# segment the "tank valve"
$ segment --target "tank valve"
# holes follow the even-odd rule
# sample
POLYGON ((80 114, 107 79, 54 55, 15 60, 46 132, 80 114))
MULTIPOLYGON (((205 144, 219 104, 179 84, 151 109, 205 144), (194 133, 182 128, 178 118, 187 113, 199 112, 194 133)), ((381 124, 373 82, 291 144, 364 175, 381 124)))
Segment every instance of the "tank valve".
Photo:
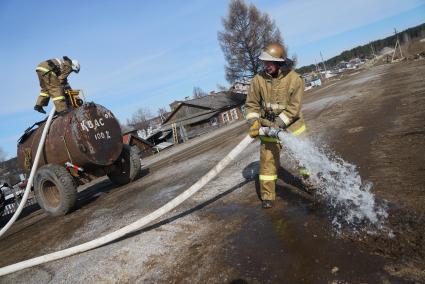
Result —
POLYGON ((66 162, 65 165, 66 168, 71 174, 72 175, 76 177, 80 176, 79 175, 79 173, 83 173, 84 171, 84 169, 73 164, 69 162, 66 162))

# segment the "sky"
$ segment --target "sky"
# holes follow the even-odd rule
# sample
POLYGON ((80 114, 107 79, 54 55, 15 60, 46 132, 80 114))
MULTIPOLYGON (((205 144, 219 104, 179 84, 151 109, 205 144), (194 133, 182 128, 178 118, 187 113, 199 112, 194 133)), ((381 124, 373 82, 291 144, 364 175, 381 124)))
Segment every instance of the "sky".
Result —
MULTIPOLYGON (((104 0, 44 1, 29 0, 24 1, 0 0, 0 74, 1 92, 0 115, 0 147, 10 158, 16 156, 16 141, 27 127, 46 117, 32 110, 40 90, 35 68, 41 61, 65 55, 80 60, 81 69, 79 74, 72 73, 68 78, 72 88, 83 89, 87 100, 96 102, 109 108, 123 124, 140 108, 147 108, 155 115, 159 107, 167 107, 173 100, 181 100, 192 95, 193 88, 197 86, 208 92, 217 89, 217 84, 228 86, 224 73, 225 61, 217 39, 217 32, 223 30, 221 19, 227 15, 229 2, 222 0, 113 1, 104 0)), ((245 0, 271 16, 280 30, 291 55, 297 54, 299 67, 319 61, 321 51, 325 59, 332 57, 347 49, 392 35, 394 28, 402 30, 425 22, 425 0, 363 0, 351 1, 329 0, 276 0, 251 1, 245 0)))

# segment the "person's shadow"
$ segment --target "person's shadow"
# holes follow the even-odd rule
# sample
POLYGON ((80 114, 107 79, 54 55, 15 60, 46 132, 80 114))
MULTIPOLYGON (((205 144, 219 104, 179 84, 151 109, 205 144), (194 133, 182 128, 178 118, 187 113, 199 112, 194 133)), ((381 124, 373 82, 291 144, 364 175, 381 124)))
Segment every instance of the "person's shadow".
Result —
POLYGON ((174 216, 168 218, 156 223, 140 229, 129 234, 121 238, 114 241, 114 242, 118 242, 121 240, 155 229, 179 219, 184 217, 192 213, 203 209, 209 205, 221 199, 252 181, 258 178, 258 169, 259 161, 251 163, 242 170, 242 174, 244 178, 244 180, 227 190, 206 201, 191 208, 174 216))
MULTIPOLYGON (((260 200, 260 189, 258 177, 259 167, 259 161, 255 161, 246 166, 242 171, 242 173, 244 180, 234 186, 204 202, 175 215, 168 218, 160 221, 153 224, 130 233, 112 242, 113 243, 147 232, 173 222, 190 214, 203 209, 221 199, 252 181, 255 181, 255 189, 258 197, 260 200)), ((280 195, 282 194, 283 198, 290 199, 297 198, 301 200, 301 202, 306 202, 305 198, 303 199, 299 194, 291 193, 293 191, 283 190, 277 185, 277 194, 280 195)), ((296 178, 288 171, 283 168, 279 170, 279 176, 283 175, 283 178, 288 178, 288 180, 296 180, 296 178)))
MULTIPOLYGON (((278 169, 278 180, 284 181, 284 185, 276 184, 276 195, 283 197, 285 191, 289 190, 293 191, 293 189, 299 190, 304 196, 305 194, 312 195, 308 191, 306 186, 303 181, 300 177, 293 174, 288 170, 281 166, 278 169)), ((260 182, 259 183, 260 162, 256 160, 243 169, 243 176, 247 179, 251 180, 255 180, 255 187, 258 198, 261 200, 260 182)))

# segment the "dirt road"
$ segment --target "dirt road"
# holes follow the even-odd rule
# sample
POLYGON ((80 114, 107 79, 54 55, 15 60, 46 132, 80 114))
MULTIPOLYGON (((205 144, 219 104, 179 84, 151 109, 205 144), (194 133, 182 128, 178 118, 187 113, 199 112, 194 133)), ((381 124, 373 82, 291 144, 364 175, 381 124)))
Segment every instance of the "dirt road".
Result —
MULTIPOLYGON (((0 279, 2 283, 18 282, 117 283, 151 282, 178 283, 193 282, 228 283, 425 283, 425 206, 425 79, 425 61, 417 61, 374 67, 307 93, 303 110, 312 136, 318 137, 343 158, 358 166, 362 177, 374 183, 373 190, 378 198, 387 200, 390 206, 387 224, 394 232, 394 238, 389 238, 387 234, 352 234, 348 231, 339 236, 332 230, 326 208, 298 189, 285 183, 290 175, 283 159, 278 186, 278 199, 271 210, 261 210, 258 198, 256 176, 258 172, 259 142, 252 143, 240 158, 202 190, 176 210, 149 227, 111 244, 85 253, 12 274, 0 279)), ((146 176, 127 186, 115 188, 105 178, 80 193, 77 211, 64 217, 52 218, 37 210, 19 220, 9 235, 0 241, 1 266, 85 242, 119 228, 149 213, 183 191, 201 177, 243 138, 247 128, 242 124, 235 124, 212 135, 206 136, 163 154, 144 160, 146 176)))

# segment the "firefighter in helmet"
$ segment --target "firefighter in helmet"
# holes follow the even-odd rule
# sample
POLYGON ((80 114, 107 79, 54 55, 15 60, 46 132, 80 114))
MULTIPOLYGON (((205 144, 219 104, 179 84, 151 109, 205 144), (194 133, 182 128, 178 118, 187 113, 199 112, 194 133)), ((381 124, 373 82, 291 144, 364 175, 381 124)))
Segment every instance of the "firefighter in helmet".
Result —
POLYGON ((67 78, 71 72, 79 73, 80 65, 77 60, 68 58, 67 56, 63 56, 63 58, 56 58, 47 60, 42 62, 37 66, 36 70, 39 80, 41 91, 33 109, 41 113, 46 113, 42 106, 47 106, 51 97, 55 105, 55 108, 58 113, 62 112, 68 109, 65 96, 65 90, 71 89, 69 84, 67 78))
MULTIPOLYGON (((306 128, 301 111, 301 107, 304 93, 304 83, 302 78, 296 72, 292 70, 292 62, 287 57, 285 48, 280 44, 272 43, 265 48, 259 57, 264 64, 264 71, 259 73, 252 79, 246 101, 246 118, 251 125, 250 132, 251 137, 258 136, 258 129, 260 126, 277 127, 285 130, 297 136, 305 132, 306 128)), ((275 189, 278 169, 280 165, 280 151, 282 147, 276 138, 264 136, 260 136, 261 143, 260 154, 260 171, 259 178, 262 203, 262 208, 268 208, 272 207, 272 203, 275 199, 275 189)))

